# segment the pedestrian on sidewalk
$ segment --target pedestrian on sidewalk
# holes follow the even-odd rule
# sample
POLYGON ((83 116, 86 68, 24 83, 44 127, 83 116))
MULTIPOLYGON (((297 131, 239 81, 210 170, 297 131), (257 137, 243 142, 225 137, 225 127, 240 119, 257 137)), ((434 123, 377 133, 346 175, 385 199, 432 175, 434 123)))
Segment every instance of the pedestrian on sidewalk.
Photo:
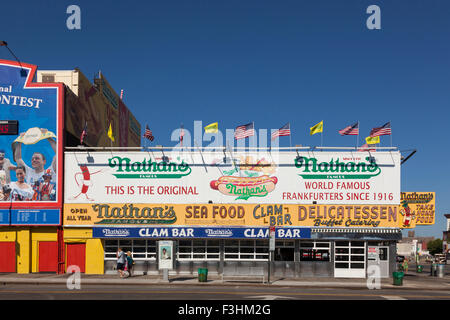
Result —
POLYGON ((121 250, 123 249, 119 247, 117 253, 116 252, 117 260, 117 268, 119 275, 120 273, 120 278, 123 278, 124 276, 124 269, 126 261, 126 256, 124 251, 121 250))
POLYGON ((403 265, 402 265, 404 273, 407 273, 408 271, 408 258, 405 258, 403 262, 403 265))
POLYGON ((126 256, 127 262, 127 268, 129 273, 129 277, 133 276, 132 275, 132 270, 133 266, 135 263, 132 257, 132 255, 130 251, 127 251, 127 258, 126 256))

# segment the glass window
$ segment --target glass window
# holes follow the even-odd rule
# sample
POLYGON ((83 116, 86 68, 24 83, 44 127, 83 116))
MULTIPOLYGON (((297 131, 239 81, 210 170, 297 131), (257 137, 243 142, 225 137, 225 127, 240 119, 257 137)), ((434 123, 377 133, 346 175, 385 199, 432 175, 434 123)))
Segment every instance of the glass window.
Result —
POLYGON ((311 242, 306 242, 300 241, 300 261, 311 261, 326 262, 330 261, 330 242, 321 242, 317 241, 311 242))
POLYGON ((105 254, 104 256, 105 260, 117 260, 116 253, 120 246, 124 251, 130 251, 132 255, 133 259, 140 260, 156 260, 156 240, 140 240, 127 239, 113 240, 109 239, 104 241, 105 245, 105 254))
POLYGON ((244 260, 248 261, 261 260, 268 260, 268 241, 262 240, 225 240, 224 245, 224 260, 244 260))
POLYGON ((349 265, 348 263, 335 263, 335 268, 343 268, 347 269, 349 265))
POLYGON ((300 243, 300 247, 303 248, 310 248, 314 247, 314 243, 312 242, 305 242, 301 241, 300 243))
POLYGON ((365 250, 364 248, 356 248, 358 249, 352 248, 351 251, 352 254, 364 254, 365 250))
POLYGON ((220 252, 219 245, 220 242, 217 240, 180 240, 178 247, 178 260, 219 260, 220 257, 219 252, 220 252))

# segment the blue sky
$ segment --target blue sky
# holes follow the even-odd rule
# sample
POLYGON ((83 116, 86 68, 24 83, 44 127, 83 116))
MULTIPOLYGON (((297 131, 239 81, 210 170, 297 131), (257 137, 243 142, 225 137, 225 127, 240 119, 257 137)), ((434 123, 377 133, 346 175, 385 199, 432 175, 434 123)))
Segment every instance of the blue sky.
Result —
MULTIPOLYGON (((219 1, 213 0, 191 1, 23 1, 2 3, 2 18, 0 22, 0 36, 23 62, 35 64, 41 69, 71 69, 78 67, 90 80, 100 69, 117 92, 124 88, 124 101, 143 126, 148 123, 156 138, 155 143, 170 146, 176 145, 170 139, 172 131, 182 123, 186 129, 193 131, 194 120, 201 120, 204 125, 217 121, 221 130, 254 121, 256 129, 279 128, 287 122, 291 123, 292 143, 309 146, 320 145, 320 136, 309 136, 309 127, 324 119, 323 146, 355 146, 355 137, 341 137, 336 131, 359 120, 361 129, 360 144, 373 128, 391 120, 393 145, 404 151, 414 149, 419 150, 402 168, 402 191, 436 191, 436 225, 416 228, 417 235, 441 237, 445 226, 443 213, 450 213, 450 171, 445 162, 450 156, 447 148, 450 92, 450 2, 443 0, 410 0, 382 1, 378 0, 268 1, 219 1), (81 9, 81 30, 67 30, 67 6, 77 4, 81 9), (381 30, 367 30, 367 7, 374 4, 381 8, 381 30)), ((5 48, 0 48, 0 59, 13 59, 5 48)), ((390 137, 382 137, 382 145, 390 146, 390 137)), ((289 146, 289 138, 282 138, 280 146, 289 146)))

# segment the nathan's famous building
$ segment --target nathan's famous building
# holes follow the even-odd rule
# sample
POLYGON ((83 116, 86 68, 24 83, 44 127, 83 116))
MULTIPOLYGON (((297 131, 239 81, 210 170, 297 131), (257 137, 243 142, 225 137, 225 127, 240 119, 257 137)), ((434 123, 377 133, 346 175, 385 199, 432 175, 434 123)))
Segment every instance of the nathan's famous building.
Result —
POLYGON ((106 274, 116 273, 116 253, 119 247, 131 252, 135 262, 135 274, 161 274, 165 268, 173 275, 197 275, 199 268, 207 268, 209 274, 246 275, 258 269, 267 274, 270 262, 271 275, 275 277, 366 277, 370 265, 378 265, 382 277, 389 277, 395 269, 396 244, 401 238, 401 229, 416 226, 416 215, 411 210, 412 203, 402 203, 400 188, 401 154, 394 148, 386 152, 318 151, 304 147, 298 150, 269 152, 262 149, 244 153, 236 149, 219 151, 191 149, 172 151, 153 149, 137 152, 89 152, 65 151, 65 163, 64 228, 79 231, 81 251, 74 264, 84 264, 87 272, 106 274))
POLYGON ((67 265, 67 254, 71 249, 70 244, 74 237, 69 230, 65 232, 62 225, 63 213, 64 147, 80 145, 80 138, 83 128, 87 127, 87 135, 84 142, 85 146, 111 146, 111 141, 105 137, 111 124, 116 140, 113 146, 140 146, 140 125, 102 75, 91 84, 79 70, 65 71, 38 71, 35 65, 4 60, 0 60, 0 106, 2 110, 0 120, 0 254, 0 272, 15 272, 19 273, 40 272, 64 272, 67 265))
POLYGON ((119 247, 133 255, 136 274, 159 274, 169 268, 169 274, 197 275, 199 268, 207 268, 210 274, 247 275, 254 270, 270 271, 273 277, 366 277, 370 266, 378 265, 381 276, 388 277, 395 269, 396 246, 403 228, 412 228, 417 224, 434 224, 434 194, 422 196, 402 194, 400 185, 401 153, 394 147, 375 152, 350 150, 322 151, 307 147, 278 150, 253 149, 252 153, 228 148, 218 151, 186 148, 176 151, 159 148, 125 152, 126 147, 139 147, 140 125, 101 74, 91 84, 79 70, 38 72, 35 83, 36 65, 0 60, 0 103, 2 118, 0 122, 0 186, 0 272, 66 272, 69 266, 76 266, 83 272, 90 274, 116 273, 116 253, 119 247), (99 152, 95 148, 112 146, 107 134, 110 125, 115 138, 114 148, 99 152), (80 136, 85 127, 87 131, 83 149, 71 148, 80 144, 80 136))

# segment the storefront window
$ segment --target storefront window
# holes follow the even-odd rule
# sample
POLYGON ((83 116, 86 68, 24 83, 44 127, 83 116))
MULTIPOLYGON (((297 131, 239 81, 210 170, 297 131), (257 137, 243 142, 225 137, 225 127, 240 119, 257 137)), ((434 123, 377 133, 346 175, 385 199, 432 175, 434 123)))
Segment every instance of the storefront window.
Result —
POLYGON ((301 241, 300 244, 300 261, 307 261, 326 262, 330 261, 330 242, 321 242, 317 241, 311 242, 305 242, 301 241))
POLYGON ((276 241, 274 257, 275 261, 294 261, 295 244, 294 241, 281 240, 277 241, 276 241))
POLYGON ((360 241, 350 241, 352 242, 344 241, 335 241, 335 269, 348 269, 350 273, 352 269, 365 269, 365 243, 360 241))
POLYGON ((182 261, 191 260, 220 260, 219 249, 219 240, 180 240, 178 243, 178 260, 182 261))
POLYGON ((107 239, 109 240, 105 240, 105 260, 115 260, 117 251, 120 246, 124 252, 131 251, 133 259, 138 260, 156 260, 156 240, 131 240, 127 239, 113 240, 107 239))
POLYGON ((242 260, 247 261, 264 260, 268 260, 269 245, 268 241, 260 240, 225 240, 224 247, 224 261, 233 261, 242 260))

